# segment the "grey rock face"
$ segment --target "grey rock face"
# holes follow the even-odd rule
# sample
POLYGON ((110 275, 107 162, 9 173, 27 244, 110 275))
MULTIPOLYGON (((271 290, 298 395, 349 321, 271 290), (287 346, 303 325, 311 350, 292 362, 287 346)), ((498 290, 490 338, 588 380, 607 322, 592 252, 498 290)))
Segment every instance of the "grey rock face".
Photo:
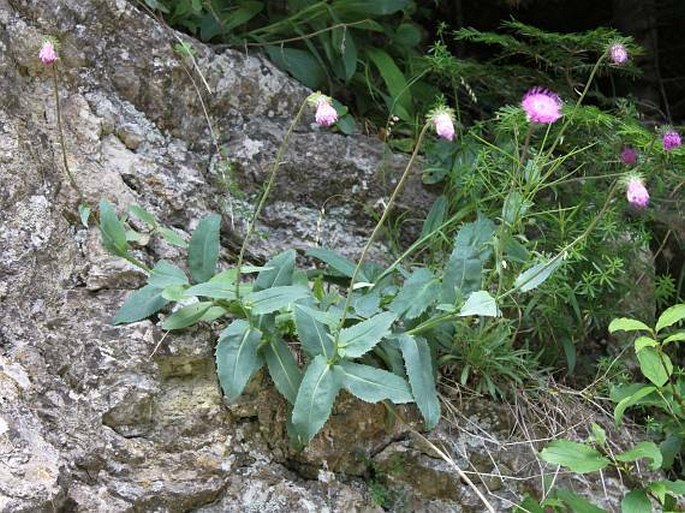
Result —
MULTIPOLYGON (((255 393, 229 409, 224 405, 213 368, 214 334, 199 329, 166 336, 152 320, 115 328, 108 323, 128 291, 141 285, 146 277, 135 268, 103 252, 95 227, 82 227, 76 213, 77 195, 70 187, 62 163, 51 74, 36 58, 44 34, 60 39, 59 83, 67 162, 90 205, 105 196, 121 209, 138 202, 179 233, 187 233, 210 211, 221 211, 230 230, 240 231, 282 139, 297 108, 309 93, 259 56, 230 51, 218 54, 196 41, 194 63, 174 54, 173 47, 180 37, 125 0, 0 0, 0 299, 0 509, 3 513, 78 512, 293 512, 297 511, 378 512, 366 483, 372 468, 384 468, 394 454, 415 450, 406 427, 386 429, 378 408, 341 403, 327 433, 302 454, 290 450, 284 434, 283 405, 268 384, 253 383, 255 393), (215 127, 208 129, 200 94, 215 127)), ((349 138, 312 129, 310 116, 296 129, 274 192, 253 247, 257 257, 288 247, 303 247, 320 242, 356 256, 371 227, 366 212, 390 191, 407 158, 386 153, 380 142, 360 136, 349 138)), ((421 500, 421 489, 412 478, 383 483, 385 487, 409 485, 416 511, 447 511, 445 502, 460 497, 445 491, 421 500)), ((400 209, 420 218, 433 199, 414 177, 400 200, 400 209)), ((179 251, 155 240, 137 256, 147 261, 179 258, 179 251)), ((373 257, 383 259, 384 249, 380 242, 373 257)), ((458 485, 443 475, 446 488, 458 485)))

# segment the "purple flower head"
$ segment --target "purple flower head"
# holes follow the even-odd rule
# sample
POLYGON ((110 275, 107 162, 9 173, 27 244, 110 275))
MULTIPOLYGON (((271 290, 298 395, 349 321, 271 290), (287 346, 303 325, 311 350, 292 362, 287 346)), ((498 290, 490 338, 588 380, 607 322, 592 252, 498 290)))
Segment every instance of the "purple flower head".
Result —
POLYGON ((562 115, 561 110, 562 106, 562 102, 559 96, 555 93, 539 87, 534 87, 525 94, 522 100, 521 105, 525 112, 529 122, 547 124, 556 122, 562 115))
POLYGON ((317 125, 324 127, 328 127, 335 123, 338 119, 338 114, 335 108, 333 107, 331 98, 319 92, 312 93, 307 100, 309 104, 316 108, 315 119, 317 125))
POLYGON ((637 177, 633 177, 628 180, 626 194, 627 199, 630 204, 637 208, 643 208, 647 206, 649 202, 649 194, 641 178, 637 177))
POLYGON ((638 153, 634 148, 626 146, 623 149, 620 154, 620 158, 621 162, 627 165, 632 166, 636 164, 638 159, 638 153))
POLYGON ((621 65, 625 63, 629 60, 629 56, 627 48, 621 43, 613 43, 609 49, 609 55, 610 59, 613 63, 617 65, 621 65))
POLYGON ((439 137, 446 140, 451 141, 453 140, 455 133, 453 118, 453 116, 450 109, 443 108, 443 109, 436 110, 430 118, 434 126, 436 132, 439 137))
POLYGON ((44 65, 50 65, 57 61, 59 57, 58 56, 53 42, 46 39, 43 43, 38 55, 38 57, 44 65))
POLYGON ((670 151, 681 146, 682 143, 680 133, 671 130, 664 133, 662 137, 662 141, 663 147, 665 151, 670 151))

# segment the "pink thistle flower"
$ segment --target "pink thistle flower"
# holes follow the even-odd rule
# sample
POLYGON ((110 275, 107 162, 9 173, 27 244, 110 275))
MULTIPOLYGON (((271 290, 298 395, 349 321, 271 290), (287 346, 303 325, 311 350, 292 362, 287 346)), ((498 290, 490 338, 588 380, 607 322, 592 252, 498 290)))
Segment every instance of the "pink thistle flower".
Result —
POLYGON ((670 151, 681 146, 682 143, 680 134, 677 132, 671 130, 664 133, 662 137, 662 141, 663 147, 665 151, 670 151))
POLYGON ((620 154, 620 158, 621 162, 627 165, 632 166, 636 164, 638 159, 638 154, 636 150, 631 147, 624 147, 620 154))
POLYGON ((609 55, 610 59, 613 63, 617 65, 621 65, 625 63, 629 60, 629 56, 627 48, 621 43, 614 43, 609 49, 609 55))
POLYGON ((324 127, 328 127, 335 123, 338 119, 338 114, 336 110, 330 102, 330 99, 322 99, 318 101, 316 111, 315 117, 316 123, 320 126, 324 127))
POLYGON ((529 122, 547 124, 556 122, 562 115, 561 110, 562 106, 562 102, 559 96, 555 93, 539 87, 534 87, 525 94, 522 100, 521 105, 525 112, 529 122))
POLYGON ((626 195, 628 202, 636 208, 643 208, 647 206, 649 202, 649 194, 641 178, 637 177, 633 177, 628 180, 626 195))
POLYGON ((455 134, 455 130, 451 114, 447 111, 442 111, 435 114, 435 115, 432 119, 437 135, 441 138, 449 141, 453 140, 455 134))
POLYGON ((38 57, 44 65, 51 65, 59 59, 53 42, 49 40, 45 40, 43 43, 38 55, 38 57))

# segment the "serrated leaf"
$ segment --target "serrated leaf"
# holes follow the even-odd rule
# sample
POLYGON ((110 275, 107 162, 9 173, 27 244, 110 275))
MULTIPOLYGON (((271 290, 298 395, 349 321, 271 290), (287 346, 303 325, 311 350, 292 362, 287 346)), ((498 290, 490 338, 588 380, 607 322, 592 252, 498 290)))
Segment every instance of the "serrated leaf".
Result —
POLYGON ((342 376, 342 385, 350 393, 365 402, 374 403, 387 399, 396 404, 412 402, 413 398, 407 383, 404 379, 390 372, 366 365, 358 364, 343 360, 340 364, 335 366, 335 371, 340 372, 342 376))
POLYGON ((540 453, 541 458, 547 462, 563 466, 574 472, 582 474, 599 470, 604 468, 610 464, 610 460, 602 455, 595 449, 587 445, 567 440, 556 440, 547 445, 540 453))
POLYGON ((130 205, 128 210, 142 221, 152 228, 156 227, 157 223, 154 217, 148 212, 137 204, 130 205))
POLYGON ((651 503, 645 492, 641 490, 632 490, 621 500, 621 513, 649 513, 653 511, 651 503))
POLYGON ((474 291, 481 289, 483 267, 492 255, 492 249, 489 243, 494 233, 495 227, 493 222, 483 217, 479 217, 475 222, 467 223, 463 225, 457 234, 454 247, 444 272, 443 283, 442 302, 449 303, 455 303, 457 296, 457 289, 464 296, 474 291))
MULTIPOLYGON (((323 262, 336 272, 345 277, 350 278, 352 277, 356 264, 337 253, 337 252, 323 248, 310 248, 305 254, 323 262)), ((369 281, 362 269, 357 276, 357 281, 369 281)))
POLYGON ((105 248, 113 254, 122 257, 128 254, 129 247, 126 236, 126 231, 124 226, 119 219, 110 203, 105 200, 101 200, 99 205, 100 221, 99 225, 103 244, 105 248))
POLYGON ((270 288, 251 293, 244 298, 244 303, 251 308, 253 314, 260 315, 271 313, 286 307, 292 304, 296 301, 310 296, 309 289, 300 285, 283 286, 270 288))
POLYGON ((293 407, 292 418, 293 428, 295 432, 301 439, 305 443, 309 442, 320 430, 328 419, 330 415, 334 401, 342 385, 340 374, 333 371, 333 367, 327 361, 326 357, 318 354, 309 364, 305 372, 293 407))
POLYGON ((647 347, 638 352, 637 356, 642 374, 654 384, 659 387, 664 386, 673 372, 673 365, 668 355, 664 353, 659 353, 655 348, 647 347))
POLYGON ((656 324, 655 328, 657 332, 661 331, 663 328, 671 326, 676 323, 684 319, 685 319, 685 304, 678 304, 680 305, 675 305, 665 310, 660 316, 656 324))
POLYGON ((120 308, 112 321, 113 325, 136 322, 146 318, 161 310, 168 302, 167 300, 162 297, 160 288, 147 285, 130 294, 120 308))
POLYGON ((304 351, 310 356, 323 355, 328 359, 333 358, 334 349, 334 345, 326 325, 316 318, 316 313, 310 308, 303 305, 296 304, 294 310, 294 321, 299 340, 304 351))
POLYGON ((414 270, 410 277, 406 280, 400 291, 388 308, 399 316, 403 316, 408 319, 413 319, 419 316, 436 301, 440 288, 440 283, 428 269, 421 267, 414 270))
POLYGON ((151 285, 162 289, 170 286, 179 285, 185 285, 189 284, 189 280, 183 270, 176 266, 165 260, 160 260, 151 271, 147 282, 151 285))
POLYGON ((202 219, 192 234, 188 249, 188 265, 191 275, 196 283, 206 282, 215 274, 219 251, 219 237, 221 218, 218 214, 213 214, 202 219))
POLYGON ((536 288, 546 281, 561 265, 565 257, 565 253, 559 253, 548 261, 539 263, 528 269, 519 275, 515 280, 514 287, 522 292, 527 292, 536 288))
POLYGON ((366 318, 374 315, 379 311, 381 299, 379 291, 373 290, 365 294, 354 293, 351 303, 351 307, 358 316, 366 318))
POLYGON ((251 327, 247 321, 239 319, 234 321, 220 334, 215 353, 218 378, 223 391, 230 401, 237 399, 241 394, 246 384, 263 363, 262 357, 258 353, 257 349, 262 335, 261 331, 251 327))
POLYGON ((614 333, 616 331, 638 331, 642 330, 646 331, 651 332, 651 328, 645 324, 637 320, 628 318, 618 318, 611 321, 608 330, 610 333, 614 333))
POLYGON ((655 470, 661 468, 663 458, 658 446, 654 442, 648 441, 644 441, 638 443, 631 449, 615 456, 616 460, 624 462, 631 462, 643 458, 647 458, 651 460, 650 469, 655 470))
POLYGON ((620 425, 624 413, 627 408, 636 404, 642 399, 656 390, 656 387, 649 385, 650 386, 645 386, 639 389, 627 397, 623 398, 616 406, 614 410, 614 418, 616 426, 620 425))
POLYGON ((294 404, 302 378, 302 373, 286 343, 281 338, 274 338, 271 343, 264 346, 264 354, 268 369, 276 388, 290 404, 294 404))
POLYGON ((433 429, 437 424, 440 418, 440 405, 437 393, 430 349, 425 339, 420 337, 414 337, 404 332, 397 339, 405 364, 407 374, 414 399, 423 417, 427 429, 433 429))
POLYGON ((396 314, 389 312, 384 312, 355 325, 341 330, 338 339, 339 343, 338 347, 339 355, 346 358, 357 358, 362 356, 374 347, 383 338, 390 333, 390 327, 396 318, 396 314))
POLYGON ((200 320, 206 313, 213 304, 212 302, 198 302, 183 307, 172 314, 162 323, 162 328, 166 330, 174 330, 186 328, 200 321, 200 320))
POLYGON ((169 228, 163 227, 158 227, 158 230, 161 236, 170 244, 184 249, 188 247, 188 243, 184 239, 184 238, 173 230, 169 228))
POLYGON ((459 312, 458 316, 472 316, 495 317, 499 316, 499 311, 495 299, 486 291, 476 291, 471 293, 459 312))
POLYGON ((259 273, 256 279, 253 290, 258 291, 273 287, 291 285, 295 264, 296 252, 291 249, 277 255, 268 261, 264 266, 268 268, 259 273))

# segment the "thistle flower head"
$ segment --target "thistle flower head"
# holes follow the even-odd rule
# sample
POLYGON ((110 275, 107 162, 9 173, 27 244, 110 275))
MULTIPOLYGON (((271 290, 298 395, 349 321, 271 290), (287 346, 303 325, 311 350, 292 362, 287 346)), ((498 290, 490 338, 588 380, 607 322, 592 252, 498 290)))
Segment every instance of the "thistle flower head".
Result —
POLYGON ((647 206, 649 202, 649 194, 642 179, 638 176, 634 176, 629 178, 627 182, 626 195, 628 202, 636 208, 643 208, 647 206))
POLYGON ((454 119, 454 113, 452 109, 444 106, 439 106, 429 112, 427 117, 434 127, 437 135, 441 138, 449 141, 453 140, 455 134, 454 119))
POLYGON ((638 159, 638 154, 636 150, 631 147, 627 146, 622 149, 620 155, 620 159, 622 163, 627 165, 632 166, 636 164, 638 159))
POLYGON ((629 59, 629 54, 627 49, 624 44, 617 42, 612 44, 609 48, 609 57, 612 63, 616 65, 621 65, 626 63, 629 59))
POLYGON ((561 110, 562 106, 562 102, 559 96, 555 93, 539 87, 534 87, 525 94, 522 100, 521 105, 525 112, 529 122, 549 124, 557 121, 562 115, 561 110))
POLYGON ((39 52, 38 57, 44 65, 51 65, 59 59, 58 55, 56 51, 55 44, 51 39, 45 39, 43 43, 39 52))
POLYGON ((315 119, 317 125, 324 127, 328 127, 334 124, 338 119, 338 114, 335 108, 333 107, 331 98, 319 92, 316 92, 308 97, 308 103, 316 108, 315 119))
POLYGON ((678 132, 671 130, 664 132, 662 137, 662 141, 663 147, 665 151, 670 151, 681 146, 682 143, 680 134, 678 132))

